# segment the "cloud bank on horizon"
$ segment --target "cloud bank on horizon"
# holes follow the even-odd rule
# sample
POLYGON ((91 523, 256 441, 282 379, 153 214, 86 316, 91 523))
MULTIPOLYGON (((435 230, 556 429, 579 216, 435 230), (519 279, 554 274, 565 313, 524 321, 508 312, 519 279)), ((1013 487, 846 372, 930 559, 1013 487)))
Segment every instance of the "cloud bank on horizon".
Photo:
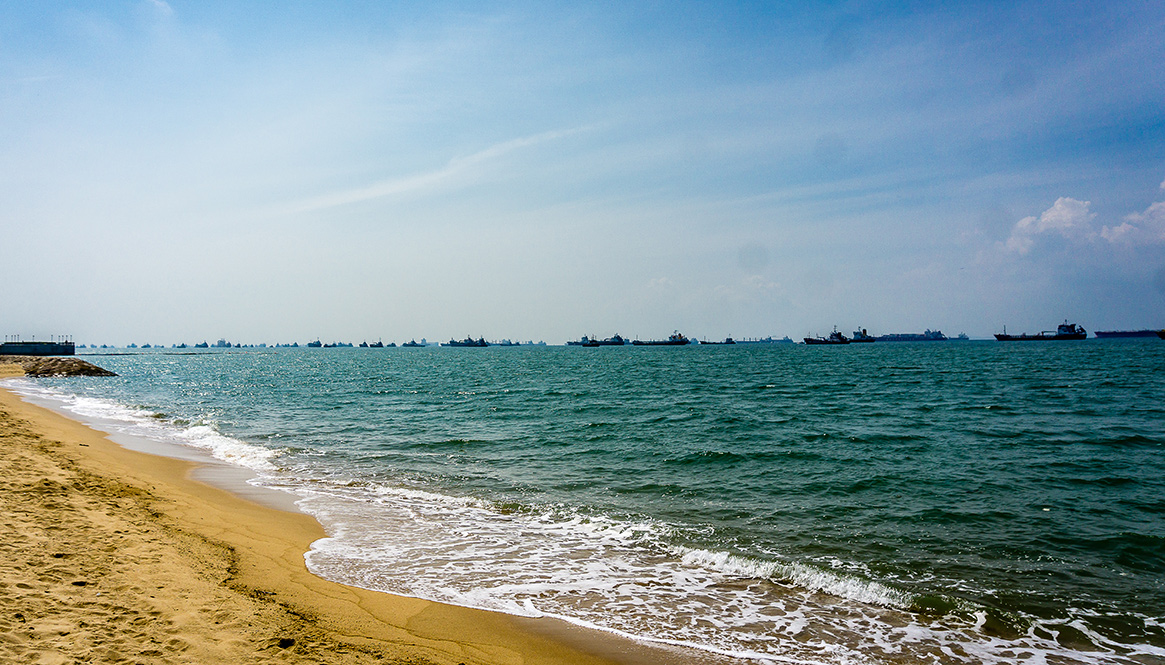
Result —
POLYGON ((267 8, 222 2, 128 1, 0 4, 0 202, 10 285, 0 307, 5 334, 72 334, 79 342, 156 344, 219 338, 258 342, 465 337, 562 340, 586 334, 657 337, 678 329, 696 337, 791 335, 863 326, 877 333, 937 328, 984 337, 1002 328, 1043 330, 1066 317, 1092 328, 1165 327, 1165 67, 1165 7, 1154 3, 986 3, 933 9, 909 3, 688 4, 624 3, 333 3, 293 1, 267 8))

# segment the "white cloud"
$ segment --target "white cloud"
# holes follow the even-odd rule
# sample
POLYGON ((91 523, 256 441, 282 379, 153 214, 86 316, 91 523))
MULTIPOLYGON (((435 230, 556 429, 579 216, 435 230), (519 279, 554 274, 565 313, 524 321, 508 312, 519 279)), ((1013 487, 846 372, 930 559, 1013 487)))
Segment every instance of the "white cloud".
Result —
POLYGON ((1061 197, 1038 217, 1032 216, 1026 217, 1018 221, 1005 245, 1008 250, 1026 255, 1033 247, 1037 238, 1045 234, 1054 233, 1067 238, 1079 238, 1089 235, 1089 225, 1096 215, 1089 210, 1090 202, 1061 197))
POLYGON ((1101 232, 1101 236, 1113 243, 1121 242, 1131 244, 1149 244, 1165 242, 1165 202, 1154 202, 1144 212, 1131 214, 1125 217, 1125 221, 1118 226, 1112 227, 1105 226, 1101 232))

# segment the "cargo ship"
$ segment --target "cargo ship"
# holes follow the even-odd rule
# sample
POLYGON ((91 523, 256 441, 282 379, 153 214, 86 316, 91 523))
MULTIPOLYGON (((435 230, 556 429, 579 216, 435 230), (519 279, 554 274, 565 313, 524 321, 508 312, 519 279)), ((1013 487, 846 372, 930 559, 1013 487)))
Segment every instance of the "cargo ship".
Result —
POLYGON ((1141 330, 1129 331, 1095 331, 1094 335, 1098 338, 1146 338, 1157 337, 1160 331, 1156 330, 1141 330))
POLYGON ((600 340, 593 338, 584 335, 579 341, 568 341, 565 345, 572 346, 594 347, 605 346, 622 346, 627 344, 627 340, 618 334, 611 337, 600 340))
POLYGON ((838 331, 835 328, 828 337, 807 337, 803 338, 804 343, 808 345, 832 345, 849 344, 851 340, 838 331))
POLYGON ((898 342, 933 341, 945 341, 949 338, 938 330, 932 330, 928 329, 923 333, 900 333, 881 335, 875 338, 879 341, 898 342))
POLYGON ((638 346, 672 346, 687 345, 692 342, 684 335, 676 331, 665 340, 649 340, 645 341, 636 339, 631 344, 638 346))
POLYGON ((1087 336, 1086 330, 1080 326, 1066 321, 1059 325, 1056 331, 1042 331, 1036 334, 1029 334, 1011 335, 1006 333, 1006 328, 1003 333, 995 333, 995 338, 999 341, 1048 341, 1071 340, 1084 340, 1087 336))
POLYGON ((876 336, 869 335, 867 330, 865 328, 861 328, 853 333, 851 340, 854 343, 870 343, 877 340, 876 336))
POLYGON ((475 340, 468 336, 466 339, 459 341, 451 339, 449 343, 442 343, 441 346, 446 347, 488 347, 489 343, 485 341, 483 337, 475 340))

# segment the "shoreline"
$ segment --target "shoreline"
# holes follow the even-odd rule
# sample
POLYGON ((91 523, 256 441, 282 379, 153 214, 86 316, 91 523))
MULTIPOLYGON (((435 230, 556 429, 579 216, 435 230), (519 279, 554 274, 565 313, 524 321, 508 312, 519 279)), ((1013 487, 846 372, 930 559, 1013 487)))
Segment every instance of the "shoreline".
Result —
MULTIPOLYGON (((715 662, 716 656, 642 643, 551 619, 530 619, 349 587, 307 572, 303 554, 326 533, 315 519, 301 512, 290 512, 238 495, 197 474, 205 468, 194 462, 129 450, 98 431, 0 387, 2 498, 5 511, 17 519, 5 536, 0 593, 12 619, 0 619, 0 656, 22 661, 64 662, 88 652, 91 658, 128 658, 143 662, 253 662, 493 664, 591 664, 715 662)), ((16 366, 0 367, 0 378, 19 376, 16 366)))

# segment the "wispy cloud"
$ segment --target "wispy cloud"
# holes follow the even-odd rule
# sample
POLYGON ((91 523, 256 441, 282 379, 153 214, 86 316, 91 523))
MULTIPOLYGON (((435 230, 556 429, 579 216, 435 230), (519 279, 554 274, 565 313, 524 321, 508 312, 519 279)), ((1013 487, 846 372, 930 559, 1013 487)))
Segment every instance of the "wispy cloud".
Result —
POLYGON ((399 196, 432 190, 444 186, 452 186, 459 178, 503 157, 508 154, 585 131, 587 126, 563 130, 557 130, 519 138, 497 144, 463 157, 455 157, 440 169, 414 175, 385 180, 363 187, 324 194, 297 202, 285 208, 282 212, 297 213, 322 210, 380 198, 399 196))

